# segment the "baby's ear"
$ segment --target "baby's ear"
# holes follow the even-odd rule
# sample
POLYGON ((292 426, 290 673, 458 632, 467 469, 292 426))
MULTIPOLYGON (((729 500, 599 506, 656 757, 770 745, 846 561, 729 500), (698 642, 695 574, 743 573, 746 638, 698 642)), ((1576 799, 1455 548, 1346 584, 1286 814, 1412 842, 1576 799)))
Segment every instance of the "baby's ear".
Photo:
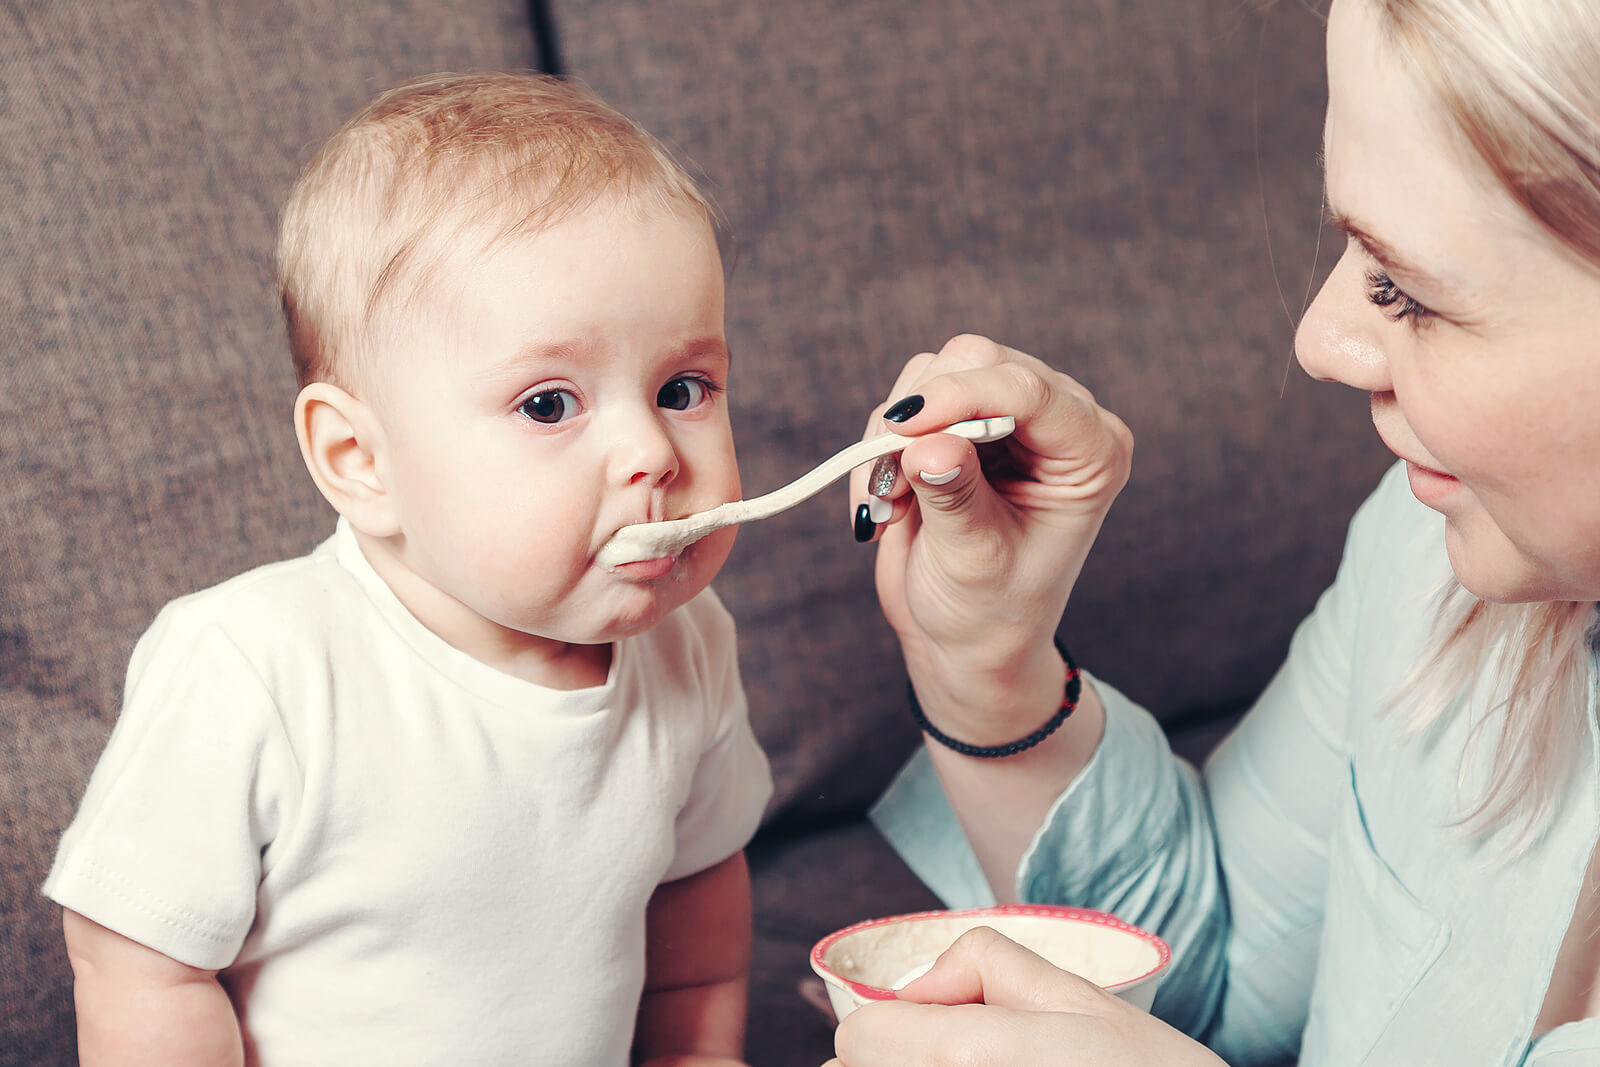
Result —
POLYGON ((314 382, 302 388, 295 403, 294 422, 302 457, 315 483, 328 502, 359 531, 374 537, 388 537, 398 534, 400 527, 393 501, 384 485, 378 460, 384 447, 383 431, 369 405, 329 382, 314 382))

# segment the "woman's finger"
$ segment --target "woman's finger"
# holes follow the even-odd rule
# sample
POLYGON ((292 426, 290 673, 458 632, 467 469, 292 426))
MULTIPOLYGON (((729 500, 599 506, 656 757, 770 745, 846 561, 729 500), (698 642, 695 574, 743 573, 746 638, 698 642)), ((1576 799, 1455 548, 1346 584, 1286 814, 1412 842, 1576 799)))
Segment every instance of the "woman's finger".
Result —
POLYGON ((1111 995, 1080 976, 1057 968, 1039 955, 988 927, 979 927, 965 933, 941 955, 930 970, 897 992, 901 1000, 925 1004, 986 1004, 1028 1011, 1055 1011, 1082 1012, 1105 1006, 1111 995))
POLYGON ((1014 442, 1041 460, 1051 473, 1070 477, 1072 472, 1126 467, 1117 461, 1117 453, 1131 450, 1131 436, 1118 418, 1098 406, 1092 394, 1079 383, 1033 357, 982 338, 962 337, 953 339, 938 356, 923 367, 928 374, 915 384, 915 394, 898 395, 885 413, 897 431, 914 436, 964 419, 1011 414, 1018 419, 1014 442))
POLYGON ((948 547, 946 552, 953 558, 981 568, 986 563, 1002 564, 1000 559, 988 560, 995 555, 995 543, 1008 519, 1002 502, 982 473, 977 450, 972 443, 952 435, 932 434, 908 446, 901 456, 901 471, 919 506, 922 526, 948 547))
MULTIPOLYGON (((1009 1009, 976 1005, 944 1006, 882 1000, 856 1009, 841 1022, 835 1034, 836 1061, 843 1067, 968 1067, 977 1062, 1001 1065, 1036 1065, 1052 1061, 1040 1057, 1039 1022, 1045 1017, 1009 1009)), ((1058 1064, 1069 1061, 1052 1057, 1058 1064)))
MULTIPOLYGON (((891 489, 886 493, 874 493, 873 477, 881 474, 886 466, 898 476, 898 456, 889 456, 875 464, 863 465, 852 472, 849 479, 850 516, 852 524, 860 533, 862 520, 861 508, 868 505, 874 513, 871 517, 875 526, 881 526, 885 520, 881 505, 871 505, 872 499, 891 500, 905 494, 906 488, 903 478, 894 477, 891 489)), ((915 384, 925 376, 927 367, 935 358, 934 354, 925 352, 912 357, 901 370, 890 393, 893 397, 915 389, 915 384)), ((892 429, 881 419, 888 402, 873 409, 866 421, 862 436, 864 440, 892 429)), ((899 515, 905 512, 905 504, 898 509, 899 515)))

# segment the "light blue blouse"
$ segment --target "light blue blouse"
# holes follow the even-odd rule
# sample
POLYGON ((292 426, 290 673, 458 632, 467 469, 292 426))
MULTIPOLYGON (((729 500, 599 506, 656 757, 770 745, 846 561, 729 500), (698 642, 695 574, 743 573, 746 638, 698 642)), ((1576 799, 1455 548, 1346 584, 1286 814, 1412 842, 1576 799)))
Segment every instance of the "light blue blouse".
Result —
MULTIPOLYGON (((1600 829, 1594 685, 1571 776, 1549 824, 1527 850, 1507 860, 1509 831, 1476 838, 1454 824, 1487 767, 1488 744, 1469 751, 1467 734, 1488 703, 1482 685, 1471 686, 1435 727, 1418 738, 1405 735, 1405 708, 1386 713, 1385 703, 1429 644, 1435 594, 1448 574, 1441 517, 1415 502, 1398 465, 1357 513, 1337 579, 1296 633, 1287 661, 1248 716, 1207 762, 1203 775, 1172 756, 1156 720, 1105 683, 1093 681, 1106 707, 1105 735, 1091 762, 1055 803, 1018 868, 1021 898, 1102 909, 1161 934, 1174 950, 1153 1012, 1213 1047, 1232 1065, 1269 1064, 1298 1058, 1302 1067, 1363 1064, 1573 1067, 1600 1063, 1600 1018, 1583 1019, 1529 1040, 1600 829)), ((951 907, 985 904, 994 899, 923 752, 917 754, 873 810, 874 821, 908 863, 951 907)))

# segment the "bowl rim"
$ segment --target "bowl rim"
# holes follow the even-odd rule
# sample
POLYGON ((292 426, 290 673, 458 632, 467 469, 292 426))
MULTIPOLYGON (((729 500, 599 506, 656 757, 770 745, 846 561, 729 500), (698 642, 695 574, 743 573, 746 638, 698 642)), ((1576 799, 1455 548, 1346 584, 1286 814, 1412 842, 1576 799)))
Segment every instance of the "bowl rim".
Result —
POLYGON ((1171 947, 1159 936, 1105 912, 1079 907, 1037 904, 1002 904, 962 909, 939 909, 880 917, 855 923, 828 934, 813 945, 810 957, 811 967, 822 978, 835 981, 863 999, 877 1001, 898 999, 895 991, 865 984, 845 977, 828 966, 824 955, 838 940, 866 929, 892 923, 937 919, 997 916, 1033 916, 1062 919, 1105 926, 1138 936, 1157 949, 1158 956, 1155 966, 1139 976, 1103 988, 1110 992, 1131 988, 1161 973, 1171 964, 1171 947))

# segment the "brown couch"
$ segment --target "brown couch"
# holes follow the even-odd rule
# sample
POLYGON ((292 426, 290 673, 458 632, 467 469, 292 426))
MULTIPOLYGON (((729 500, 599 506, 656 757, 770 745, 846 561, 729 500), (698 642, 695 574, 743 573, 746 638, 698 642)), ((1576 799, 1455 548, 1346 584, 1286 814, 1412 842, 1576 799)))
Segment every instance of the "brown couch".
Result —
MULTIPOLYGON (((390 0, 358 5, 177 0, 107 4, 22 0, 0 10, 0 257, 0 502, 0 1066, 73 1063, 72 993, 55 910, 37 889, 114 718, 129 647, 162 602, 252 565, 302 552, 330 531, 332 516, 301 469, 287 417, 294 386, 269 279, 275 213, 307 149, 380 86, 425 71, 560 63, 679 149, 702 173, 731 222, 733 405, 746 487, 774 488, 855 436, 905 358, 960 331, 986 332, 1072 371, 1137 434, 1135 474, 1097 546, 1063 629, 1081 662, 1153 708, 1184 753, 1200 755, 1267 679, 1299 618, 1334 571, 1344 522, 1384 465, 1360 397, 1306 381, 1292 365, 1289 317, 1303 302, 1318 240, 1321 26, 1301 3, 1262 13, 1235 0, 920 0, 510 2, 390 0)), ((718 587, 740 623, 742 660, 758 732, 773 760, 778 791, 751 854, 758 912, 749 1058, 758 1067, 818 1064, 831 1050, 829 1022, 797 993, 814 939, 847 921, 933 903, 862 817, 918 738, 905 712, 903 678, 870 585, 871 550, 853 544, 842 489, 744 532, 718 587)))

